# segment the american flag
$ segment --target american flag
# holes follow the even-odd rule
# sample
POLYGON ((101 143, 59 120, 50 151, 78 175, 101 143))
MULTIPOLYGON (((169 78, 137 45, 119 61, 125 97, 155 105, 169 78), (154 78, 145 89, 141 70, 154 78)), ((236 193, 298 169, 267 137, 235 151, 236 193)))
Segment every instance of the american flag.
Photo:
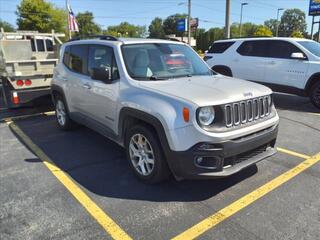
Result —
POLYGON ((69 4, 68 5, 68 13, 69 11, 68 18, 69 30, 73 32, 79 32, 78 24, 77 24, 75 16, 69 4))

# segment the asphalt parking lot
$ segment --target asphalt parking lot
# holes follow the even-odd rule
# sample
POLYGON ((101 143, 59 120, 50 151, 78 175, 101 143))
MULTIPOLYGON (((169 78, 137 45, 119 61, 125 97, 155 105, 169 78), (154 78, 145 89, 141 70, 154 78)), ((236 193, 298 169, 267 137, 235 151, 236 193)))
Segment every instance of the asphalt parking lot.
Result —
POLYGON ((320 239, 320 112, 309 103, 308 99, 288 95, 276 94, 275 101, 280 117, 280 126, 277 144, 279 152, 274 156, 229 178, 204 181, 186 181, 178 182, 172 179, 159 185, 147 185, 137 181, 128 167, 123 149, 100 135, 84 127, 70 132, 63 132, 57 129, 53 114, 40 114, 52 110, 45 107, 29 108, 9 111, 4 108, 0 110, 0 119, 28 115, 32 116, 2 120, 0 126, 0 239, 173 239, 313 239, 320 239))

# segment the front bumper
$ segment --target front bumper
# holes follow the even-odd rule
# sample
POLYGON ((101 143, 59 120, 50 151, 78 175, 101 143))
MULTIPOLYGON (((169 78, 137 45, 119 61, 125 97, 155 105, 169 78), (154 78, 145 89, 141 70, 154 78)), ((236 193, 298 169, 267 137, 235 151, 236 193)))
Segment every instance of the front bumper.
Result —
POLYGON ((236 173, 243 169, 248 167, 276 153, 275 146, 278 130, 278 125, 273 126, 250 135, 216 144, 211 142, 206 142, 197 144, 186 151, 173 151, 171 150, 167 152, 169 165, 173 173, 177 179, 199 179, 225 177, 236 173))

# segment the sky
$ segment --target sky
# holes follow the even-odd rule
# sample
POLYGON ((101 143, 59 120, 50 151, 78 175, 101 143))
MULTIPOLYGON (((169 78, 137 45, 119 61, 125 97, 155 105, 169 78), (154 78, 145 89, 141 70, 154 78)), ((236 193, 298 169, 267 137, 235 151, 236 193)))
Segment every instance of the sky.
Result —
MULTIPOLYGON (((170 15, 177 13, 187 13, 187 4, 188 0, 69 0, 71 7, 75 13, 87 11, 93 12, 96 22, 104 29, 111 25, 116 25, 124 21, 138 25, 144 25, 148 27, 153 18, 158 17, 165 18, 170 15)), ((249 3, 243 9, 243 22, 251 22, 262 25, 264 21, 272 18, 276 18, 278 8, 298 8, 306 12, 308 27, 309 32, 311 28, 312 17, 308 16, 308 10, 309 0, 231 0, 231 22, 239 22, 240 16, 241 3, 249 3)), ((191 16, 199 18, 199 28, 203 28, 208 29, 214 27, 220 27, 224 26, 225 16, 225 0, 192 0, 192 5, 191 16)), ((0 0, 0 18, 16 26, 16 17, 15 13, 16 7, 20 2, 20 0, 0 0)), ((65 8, 65 0, 47 0, 53 3, 58 7, 65 8)))

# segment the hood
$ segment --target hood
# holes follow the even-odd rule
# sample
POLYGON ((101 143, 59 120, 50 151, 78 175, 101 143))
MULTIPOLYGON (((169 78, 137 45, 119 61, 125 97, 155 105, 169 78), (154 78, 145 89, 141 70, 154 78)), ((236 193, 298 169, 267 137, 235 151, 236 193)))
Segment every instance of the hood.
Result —
POLYGON ((213 76, 198 76, 165 80, 163 81, 141 81, 140 85, 146 88, 167 94, 173 96, 184 99, 190 102, 197 104, 198 106, 217 105, 239 101, 271 94, 272 92, 269 88, 259 84, 239 79, 218 75, 213 76))

